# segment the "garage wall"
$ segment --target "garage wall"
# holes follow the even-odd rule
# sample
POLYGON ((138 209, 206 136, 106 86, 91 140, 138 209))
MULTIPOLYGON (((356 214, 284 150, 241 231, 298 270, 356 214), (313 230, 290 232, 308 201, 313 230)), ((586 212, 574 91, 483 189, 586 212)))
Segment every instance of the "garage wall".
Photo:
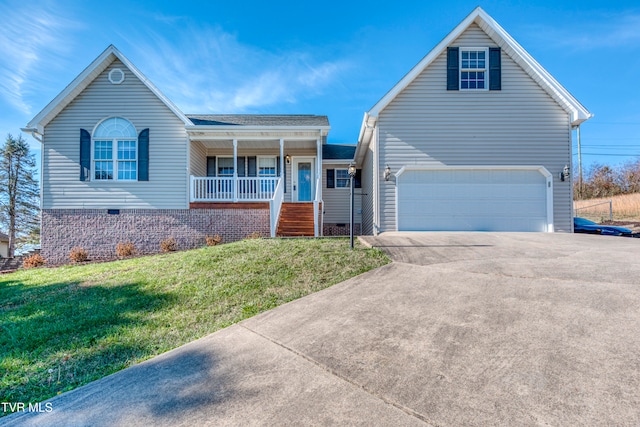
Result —
MULTIPOLYGON (((554 219, 556 231, 571 231, 571 183, 559 181, 558 174, 566 164, 571 167, 571 136, 569 115, 502 50, 502 91, 446 91, 446 51, 439 57, 379 114, 378 125, 380 151, 377 164, 380 171, 388 164, 394 174, 404 165, 412 164, 429 165, 530 165, 543 166, 554 175, 554 219)), ((380 181, 380 231, 395 231, 395 181, 380 181)), ((453 42, 451 46, 486 47, 498 46, 475 24, 453 42)), ((366 230, 366 218, 362 219, 366 230)))
POLYGON ((373 150, 375 146, 375 139, 372 139, 366 152, 362 166, 361 180, 362 188, 361 204, 362 208, 362 214, 361 218, 362 222, 362 235, 373 235, 374 219, 374 203, 375 198, 373 178, 375 172, 373 167, 374 163, 374 154, 373 150))

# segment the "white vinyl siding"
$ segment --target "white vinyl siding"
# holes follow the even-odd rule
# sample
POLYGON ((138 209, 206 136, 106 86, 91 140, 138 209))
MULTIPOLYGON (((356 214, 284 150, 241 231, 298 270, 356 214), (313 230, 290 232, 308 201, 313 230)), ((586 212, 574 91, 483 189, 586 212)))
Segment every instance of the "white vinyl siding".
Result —
POLYGON ((107 209, 129 209, 142 208, 183 209, 188 207, 187 154, 187 137, 183 122, 120 62, 116 60, 106 69, 54 119, 45 127, 43 153, 43 209, 77 209, 84 208, 107 209), (150 129, 149 157, 149 181, 80 181, 79 153, 81 128, 92 134, 97 123, 109 117, 122 117, 131 122, 137 130, 150 129), (121 84, 115 85, 109 82, 108 75, 113 68, 121 68, 125 73, 125 79, 121 84))
POLYGON ((200 142, 196 141, 191 141, 191 149, 190 170, 190 174, 194 176, 206 176, 206 164, 207 150, 200 142))
MULTIPOLYGON (((346 188, 326 188, 327 169, 346 170, 347 165, 324 164, 322 177, 324 212, 324 223, 331 224, 339 223, 350 224, 350 189, 348 185, 346 188)), ((360 212, 362 208, 361 188, 355 188, 354 204, 355 208, 354 221, 357 224, 361 222, 361 216, 360 212)))
MULTIPOLYGON (((394 174, 404 165, 527 165, 544 166, 554 177, 554 222, 556 231, 571 232, 571 182, 559 182, 558 175, 566 163, 571 167, 571 136, 569 116, 524 70, 502 50, 502 91, 446 91, 446 50, 379 114, 378 132, 380 151, 376 167, 379 173, 388 164, 394 174)), ((380 232, 396 230, 394 177, 389 182, 379 181, 380 232)), ((450 46, 469 47, 494 47, 497 45, 474 23, 450 46)))

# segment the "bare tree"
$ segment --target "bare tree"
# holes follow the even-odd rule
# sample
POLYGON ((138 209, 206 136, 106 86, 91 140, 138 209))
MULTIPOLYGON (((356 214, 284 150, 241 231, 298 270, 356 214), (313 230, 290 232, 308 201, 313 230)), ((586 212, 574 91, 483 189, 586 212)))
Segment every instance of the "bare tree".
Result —
POLYGON ((34 156, 30 153, 28 143, 20 136, 16 139, 9 133, 4 144, 0 149, 0 210, 3 222, 8 230, 9 240, 9 257, 14 257, 16 238, 20 236, 26 236, 33 232, 38 227, 39 201, 39 189, 36 177, 36 164, 34 156))

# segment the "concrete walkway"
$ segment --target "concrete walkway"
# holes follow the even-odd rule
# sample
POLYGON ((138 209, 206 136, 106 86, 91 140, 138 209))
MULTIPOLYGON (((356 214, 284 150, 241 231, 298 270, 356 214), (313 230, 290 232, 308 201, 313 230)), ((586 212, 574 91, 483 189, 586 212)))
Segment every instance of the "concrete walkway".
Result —
POLYGON ((44 426, 355 425, 640 425, 640 239, 561 234, 497 233, 398 233, 363 239, 389 253, 396 262, 285 305, 140 364, 50 400, 52 412, 16 414, 0 419, 0 426, 44 426))

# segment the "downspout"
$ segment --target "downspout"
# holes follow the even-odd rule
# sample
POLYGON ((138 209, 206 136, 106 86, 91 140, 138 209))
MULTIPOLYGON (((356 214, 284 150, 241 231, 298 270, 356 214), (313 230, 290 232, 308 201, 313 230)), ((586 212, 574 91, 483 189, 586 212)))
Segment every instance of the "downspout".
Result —
POLYGON ((380 158, 379 147, 379 134, 378 129, 377 122, 373 129, 374 147, 374 192, 373 190, 374 195, 373 199, 374 217, 373 232, 375 237, 379 234, 380 224, 380 208, 379 204, 380 198, 380 187, 379 172, 380 168, 379 162, 380 158))
POLYGON ((187 132, 186 141, 187 160, 186 163, 186 199, 187 197, 186 204, 186 208, 189 210, 192 197, 193 185, 191 177, 192 176, 191 171, 191 140, 187 132))
POLYGON ((578 195, 581 199, 583 191, 583 173, 582 169, 581 146, 581 138, 580 125, 576 125, 577 134, 577 138, 578 160, 578 169, 579 175, 578 180, 579 178, 578 187, 578 195))

